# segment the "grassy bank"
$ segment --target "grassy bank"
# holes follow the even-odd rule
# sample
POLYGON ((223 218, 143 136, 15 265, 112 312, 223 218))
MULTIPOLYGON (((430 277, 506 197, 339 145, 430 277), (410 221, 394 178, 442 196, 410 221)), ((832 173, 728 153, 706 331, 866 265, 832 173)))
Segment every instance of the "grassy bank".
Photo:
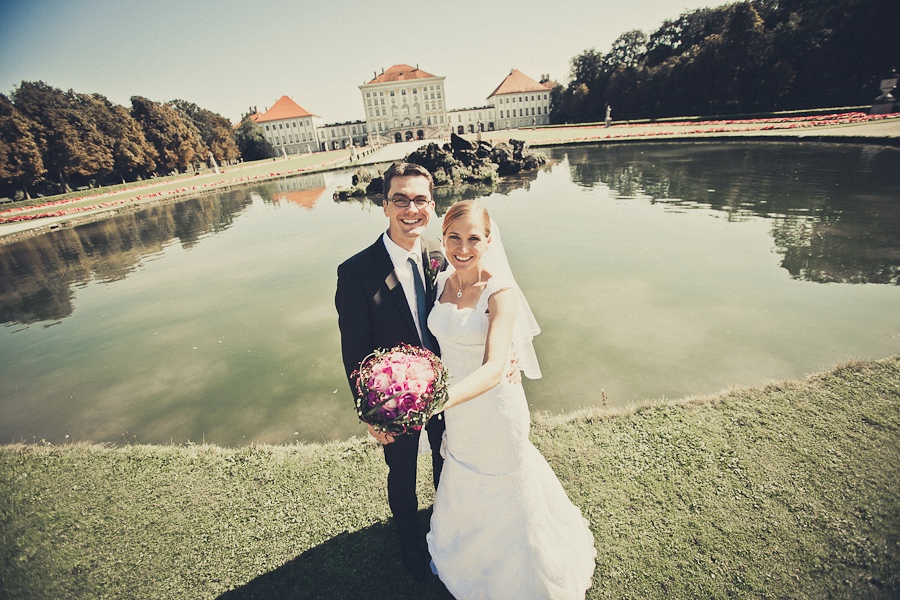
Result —
MULTIPOLYGON (((631 413, 609 414, 596 409, 563 418, 535 418, 533 438, 591 524, 599 557, 589 598, 891 598, 900 595, 900 407, 900 355, 880 361, 854 362, 802 381, 775 383, 759 389, 736 389, 712 398, 656 403, 631 413)), ((385 470, 379 449, 369 442, 357 439, 334 444, 228 449, 209 446, 5 446, 0 449, 0 598, 447 598, 436 583, 415 586, 395 559, 384 491, 385 470)), ((432 502, 424 457, 419 463, 423 507, 432 502)))

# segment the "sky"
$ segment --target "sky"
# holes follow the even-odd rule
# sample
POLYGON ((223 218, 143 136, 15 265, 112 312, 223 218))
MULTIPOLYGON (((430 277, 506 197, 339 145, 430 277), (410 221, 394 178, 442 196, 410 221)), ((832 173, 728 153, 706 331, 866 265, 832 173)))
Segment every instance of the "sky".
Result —
POLYGON ((444 78, 447 109, 480 107, 514 67, 537 81, 543 73, 561 84, 568 83, 572 58, 591 48, 605 54, 620 34, 637 28, 650 35, 663 21, 694 9, 725 4, 726 0, 571 0, 558 5, 553 2, 490 0, 352 2, 348 0, 241 0, 0 0, 0 93, 9 95, 21 81, 42 81, 59 89, 102 94, 113 102, 130 108, 130 98, 136 94, 160 102, 182 98, 236 122, 253 106, 264 112, 284 94, 328 123, 365 119, 360 86, 391 65, 406 63, 444 78))

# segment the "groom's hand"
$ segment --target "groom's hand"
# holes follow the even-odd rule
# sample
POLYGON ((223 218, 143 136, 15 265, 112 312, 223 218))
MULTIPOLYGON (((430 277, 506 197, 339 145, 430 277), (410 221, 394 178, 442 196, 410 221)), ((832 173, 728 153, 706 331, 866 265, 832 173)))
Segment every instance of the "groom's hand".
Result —
POLYGON ((510 369, 507 373, 507 378, 508 382, 514 385, 521 383, 521 372, 518 367, 518 362, 517 357, 513 356, 510 362, 510 369))
POLYGON ((380 443, 384 445, 394 442, 394 436, 391 434, 383 432, 377 432, 371 424, 367 424, 368 431, 370 435, 374 438, 380 443))

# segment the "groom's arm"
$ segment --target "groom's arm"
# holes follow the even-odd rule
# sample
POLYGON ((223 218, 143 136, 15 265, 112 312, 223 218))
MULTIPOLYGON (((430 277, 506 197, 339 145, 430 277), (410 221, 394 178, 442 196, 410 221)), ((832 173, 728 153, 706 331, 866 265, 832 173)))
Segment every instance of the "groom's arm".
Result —
POLYGON ((361 275, 345 263, 338 268, 338 277, 335 301, 341 338, 342 357, 347 378, 352 392, 355 397, 356 389, 351 376, 352 372, 358 368, 361 361, 374 350, 372 342, 372 325, 370 321, 370 313, 361 275))
MULTIPOLYGON (((359 367, 360 362, 374 350, 371 318, 365 288, 362 284, 362 278, 347 265, 343 263, 338 269, 338 281, 335 299, 341 336, 342 357, 351 393, 355 398, 357 391, 351 374, 359 367)), ((394 435, 376 432, 371 425, 367 424, 369 434, 382 444, 388 444, 394 442, 394 435)))

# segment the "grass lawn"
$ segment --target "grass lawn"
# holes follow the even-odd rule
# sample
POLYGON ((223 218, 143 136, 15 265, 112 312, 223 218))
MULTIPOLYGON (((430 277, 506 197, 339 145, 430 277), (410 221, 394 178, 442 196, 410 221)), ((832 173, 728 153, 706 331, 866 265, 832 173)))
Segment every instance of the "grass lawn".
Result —
MULTIPOLYGON (((900 355, 878 361, 852 362, 808 379, 726 391, 715 397, 652 403, 628 414, 592 409, 564 417, 535 416, 532 437, 591 524, 598 553, 591 598, 900 598, 900 355)), ((436 580, 418 585, 408 578, 396 558, 384 487, 386 469, 378 447, 362 438, 344 442, 276 447, 41 445, 0 446, 0 598, 362 598, 409 599, 449 597, 436 580)), ((423 522, 432 499, 425 456, 420 458, 420 494, 423 522)))

